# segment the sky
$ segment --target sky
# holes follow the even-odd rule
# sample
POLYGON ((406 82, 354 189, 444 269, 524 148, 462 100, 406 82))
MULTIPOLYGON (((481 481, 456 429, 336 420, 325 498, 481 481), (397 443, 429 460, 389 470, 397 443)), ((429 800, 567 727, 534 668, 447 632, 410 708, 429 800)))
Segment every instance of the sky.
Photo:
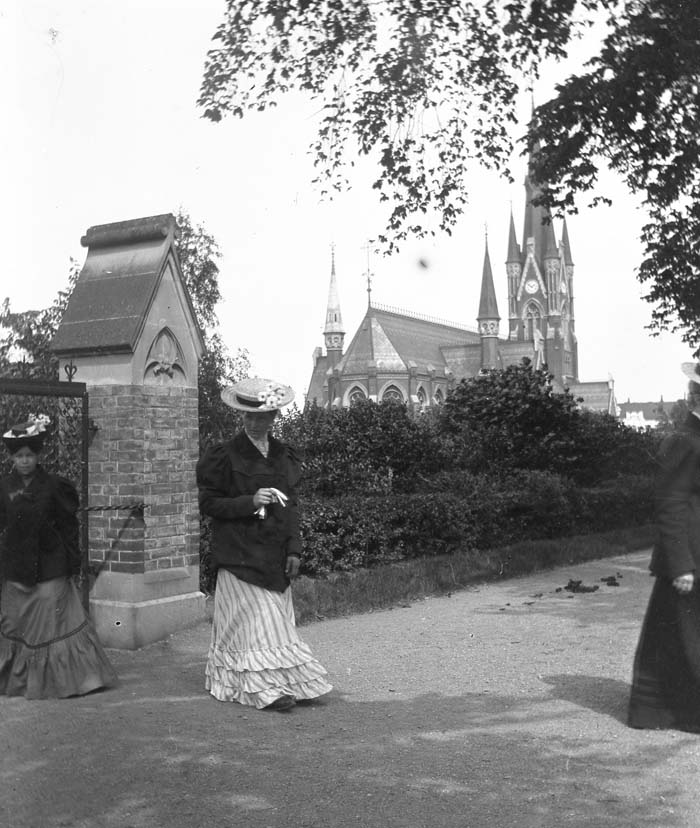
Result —
MULTIPOLYGON (((4 231, 3 273, 0 279, 0 301, 8 296, 13 311, 47 307, 66 284, 71 257, 83 263, 86 253, 79 240, 90 226, 184 209, 219 242, 221 302, 217 309, 223 339, 230 350, 247 349, 252 373, 291 384, 301 402, 311 377, 313 349, 322 345, 333 246, 347 346, 367 309, 367 269, 372 273, 372 301, 476 327, 486 232, 501 317, 501 336, 507 331, 505 259, 511 206, 519 238, 522 232, 525 162, 518 160, 514 185, 480 169, 473 170, 470 202, 452 234, 406 244, 392 257, 367 252, 367 242, 383 231, 383 212, 369 184, 371 169, 361 162, 351 190, 329 203, 312 187, 313 165, 307 150, 314 133, 314 103, 293 95, 276 109, 214 124, 202 118, 196 105, 206 54, 226 4, 219 0, 0 0, 0 98, 3 125, 0 135, 0 225, 4 231)), ((641 258, 639 236, 645 213, 610 173, 600 179, 615 203, 567 218, 573 260, 580 381, 614 380, 618 402, 680 399, 686 386, 679 364, 693 358, 680 333, 652 337, 647 329, 652 312, 634 275, 641 258)), ((549 69, 534 91, 534 101, 543 100, 567 67, 549 69)), ((530 97, 520 103, 524 119, 529 112, 530 97)))

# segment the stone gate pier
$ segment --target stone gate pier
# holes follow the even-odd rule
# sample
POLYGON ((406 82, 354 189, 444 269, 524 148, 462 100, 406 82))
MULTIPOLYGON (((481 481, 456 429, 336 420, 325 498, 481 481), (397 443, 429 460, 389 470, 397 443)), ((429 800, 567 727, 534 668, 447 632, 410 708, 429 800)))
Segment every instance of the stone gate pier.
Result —
POLYGON ((60 361, 62 377, 65 366, 88 387, 90 417, 96 427, 89 452, 89 551, 91 566, 99 572, 90 596, 90 612, 104 645, 132 650, 160 639, 203 618, 205 598, 199 589, 199 520, 195 468, 198 457, 198 361, 205 346, 183 278, 174 244, 178 227, 173 216, 168 214, 91 227, 81 240, 88 254, 52 346, 60 361), (143 502, 143 511, 120 508, 143 502))

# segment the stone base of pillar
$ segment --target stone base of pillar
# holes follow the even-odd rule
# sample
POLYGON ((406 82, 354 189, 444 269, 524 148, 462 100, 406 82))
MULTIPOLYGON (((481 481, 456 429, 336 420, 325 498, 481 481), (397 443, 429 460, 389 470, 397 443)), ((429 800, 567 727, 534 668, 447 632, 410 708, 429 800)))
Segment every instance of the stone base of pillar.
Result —
POLYGON ((133 650, 166 638, 173 633, 194 625, 206 619, 206 596, 200 591, 137 602, 96 599, 90 599, 90 615, 100 641, 105 647, 118 649, 133 650))

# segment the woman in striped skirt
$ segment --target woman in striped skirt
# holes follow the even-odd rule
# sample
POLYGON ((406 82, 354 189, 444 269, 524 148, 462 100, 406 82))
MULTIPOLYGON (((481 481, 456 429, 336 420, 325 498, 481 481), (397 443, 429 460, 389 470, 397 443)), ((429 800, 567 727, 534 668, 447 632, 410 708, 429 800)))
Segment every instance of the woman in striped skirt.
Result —
POLYGON ((296 489, 302 466, 294 450, 271 436, 269 432, 281 406, 293 401, 292 388, 267 380, 252 377, 224 390, 222 400, 233 408, 243 412, 244 429, 231 440, 207 450, 197 465, 200 510, 211 519, 211 553, 217 573, 211 643, 206 668, 206 689, 218 700, 236 702, 260 709, 289 711, 297 701, 315 699, 332 690, 323 668, 300 637, 295 625, 290 581, 298 575, 301 549, 296 489))

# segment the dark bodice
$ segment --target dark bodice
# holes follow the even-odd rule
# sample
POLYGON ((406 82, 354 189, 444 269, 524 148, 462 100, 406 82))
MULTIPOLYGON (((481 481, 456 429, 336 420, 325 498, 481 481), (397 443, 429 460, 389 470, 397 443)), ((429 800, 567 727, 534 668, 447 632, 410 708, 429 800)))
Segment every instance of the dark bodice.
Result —
POLYGON ((690 413, 682 429, 667 436, 662 443, 658 457, 659 465, 656 481, 655 496, 656 513, 659 535, 652 558, 651 567, 653 573, 673 579, 682 574, 695 571, 700 565, 700 419, 690 413))
POLYGON ((290 583, 285 573, 286 558, 290 555, 301 556, 296 488, 301 472, 300 460, 292 448, 272 438, 266 459, 242 432, 229 442, 211 448, 201 458, 197 467, 200 510, 211 519, 211 552, 216 568, 226 568, 243 580, 276 591, 284 591, 290 583), (275 487, 289 497, 286 506, 276 503, 268 507, 265 519, 257 518, 253 497, 258 488, 275 487))
POLYGON ((3 578, 30 585, 57 577, 76 573, 80 570, 79 527, 76 514, 79 504, 78 494, 74 486, 64 478, 50 474, 39 466, 29 485, 25 487, 19 475, 14 471, 0 479, 0 572, 3 578))

